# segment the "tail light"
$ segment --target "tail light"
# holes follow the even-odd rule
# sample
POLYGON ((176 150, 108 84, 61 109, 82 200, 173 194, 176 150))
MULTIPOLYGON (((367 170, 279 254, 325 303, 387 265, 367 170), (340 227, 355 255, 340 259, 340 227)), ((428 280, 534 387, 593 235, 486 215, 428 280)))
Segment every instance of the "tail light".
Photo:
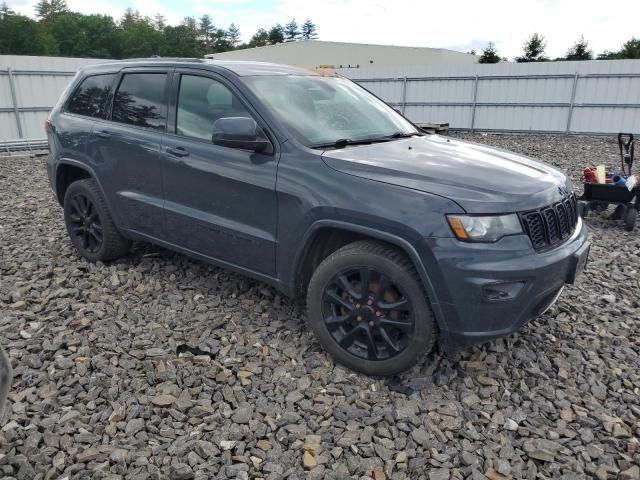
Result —
POLYGON ((54 128, 50 119, 47 119, 44 124, 44 128, 46 133, 48 133, 54 128))

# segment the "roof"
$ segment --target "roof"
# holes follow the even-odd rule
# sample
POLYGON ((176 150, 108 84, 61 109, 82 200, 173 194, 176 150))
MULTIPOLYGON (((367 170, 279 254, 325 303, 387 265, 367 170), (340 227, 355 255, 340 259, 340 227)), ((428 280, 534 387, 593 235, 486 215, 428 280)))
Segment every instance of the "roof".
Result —
POLYGON ((317 75, 317 73, 305 68, 301 68, 273 63, 253 61, 229 60, 218 60, 187 58, 172 58, 154 57, 152 58, 144 58, 109 61, 95 65, 88 66, 85 70, 99 70, 129 67, 145 67, 162 65, 179 67, 188 64, 194 65, 200 68, 210 66, 223 68, 232 72, 239 76, 272 75, 317 75))

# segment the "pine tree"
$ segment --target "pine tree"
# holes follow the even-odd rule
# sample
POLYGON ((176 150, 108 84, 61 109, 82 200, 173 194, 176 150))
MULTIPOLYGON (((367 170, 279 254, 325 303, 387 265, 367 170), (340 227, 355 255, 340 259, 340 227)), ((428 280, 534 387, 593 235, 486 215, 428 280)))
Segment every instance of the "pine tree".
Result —
POLYGON ((35 8, 36 12, 36 16, 41 20, 47 20, 52 16, 57 14, 64 13, 69 11, 67 4, 65 0, 41 0, 36 4, 35 8))
POLYGON ((295 41, 299 37, 300 33, 298 29, 298 25, 294 18, 290 22, 285 25, 284 30, 284 40, 287 42, 295 41))
POLYGON ((9 8, 6 2, 3 2, 0 6, 0 19, 3 19, 9 16, 14 15, 15 15, 15 11, 9 8))
POLYGON ((308 40, 315 39, 318 37, 317 32, 317 28, 315 24, 310 19, 306 19, 301 28, 301 34, 302 38, 308 40))
POLYGON ((239 44, 241 36, 241 33, 238 27, 232 22, 226 32, 226 38, 231 46, 235 48, 239 44))
POLYGON ((271 28, 268 33, 268 43, 274 45, 272 44, 284 43, 284 28, 279 24, 277 24, 271 28))
POLYGON ((215 30, 214 23, 209 15, 205 14, 200 17, 199 24, 199 29, 204 38, 205 45, 209 48, 211 46, 212 34, 215 30))
POLYGON ((154 17, 154 24, 156 29, 160 31, 161 31, 165 28, 166 24, 166 18, 162 15, 157 13, 154 17))
POLYGON ((269 42, 269 37, 268 33, 264 28, 260 28, 252 37, 248 45, 250 47, 257 47, 266 46, 269 42))
POLYGON ((546 47, 546 42, 545 37, 535 32, 525 43, 523 46, 524 54, 522 57, 517 57, 516 61, 520 63, 532 62, 547 61, 548 59, 544 54, 546 47))
POLYGON ((478 62, 482 64, 491 64, 500 63, 501 59, 493 42, 489 42, 487 46, 483 51, 481 56, 478 62))
POLYGON ((575 43, 573 47, 569 49, 567 53, 566 60, 593 60, 593 52, 589 48, 588 42, 584 38, 582 35, 579 40, 575 43))

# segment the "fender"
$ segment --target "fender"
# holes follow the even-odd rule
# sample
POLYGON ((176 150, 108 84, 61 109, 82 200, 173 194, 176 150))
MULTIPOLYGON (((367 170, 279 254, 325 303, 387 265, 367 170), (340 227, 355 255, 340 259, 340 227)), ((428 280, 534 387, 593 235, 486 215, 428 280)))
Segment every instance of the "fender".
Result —
MULTIPOLYGON (((55 184, 57 189, 58 170, 61 165, 65 164, 77 167, 88 173, 91 179, 95 181, 105 202, 113 220, 117 227, 121 230, 121 225, 118 214, 111 206, 110 200, 106 194, 94 170, 88 164, 72 159, 62 157, 55 167, 55 184)), ((56 196, 59 194, 56 190, 56 196)))
POLYGON ((417 270, 426 292, 430 304, 439 327, 446 330, 444 315, 439 304, 433 285, 422 261, 413 245, 405 239, 389 233, 365 226, 334 220, 320 220, 313 223, 309 228, 305 234, 302 242, 296 253, 293 265, 294 272, 291 284, 293 286, 303 259, 304 252, 308 246, 312 237, 319 229, 329 227, 335 228, 365 235, 375 239, 381 240, 394 245, 401 249, 410 258, 417 270))

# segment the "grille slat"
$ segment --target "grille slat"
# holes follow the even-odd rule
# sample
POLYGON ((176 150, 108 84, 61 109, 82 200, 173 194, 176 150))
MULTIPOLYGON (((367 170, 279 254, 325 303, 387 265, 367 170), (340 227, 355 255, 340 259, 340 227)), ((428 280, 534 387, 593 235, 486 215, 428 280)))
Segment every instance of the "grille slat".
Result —
POLYGON ((543 208, 536 210, 520 213, 520 217, 526 232, 536 250, 543 250, 555 246, 564 240, 572 234, 576 226, 578 218, 577 203, 574 193, 564 200, 543 208))

